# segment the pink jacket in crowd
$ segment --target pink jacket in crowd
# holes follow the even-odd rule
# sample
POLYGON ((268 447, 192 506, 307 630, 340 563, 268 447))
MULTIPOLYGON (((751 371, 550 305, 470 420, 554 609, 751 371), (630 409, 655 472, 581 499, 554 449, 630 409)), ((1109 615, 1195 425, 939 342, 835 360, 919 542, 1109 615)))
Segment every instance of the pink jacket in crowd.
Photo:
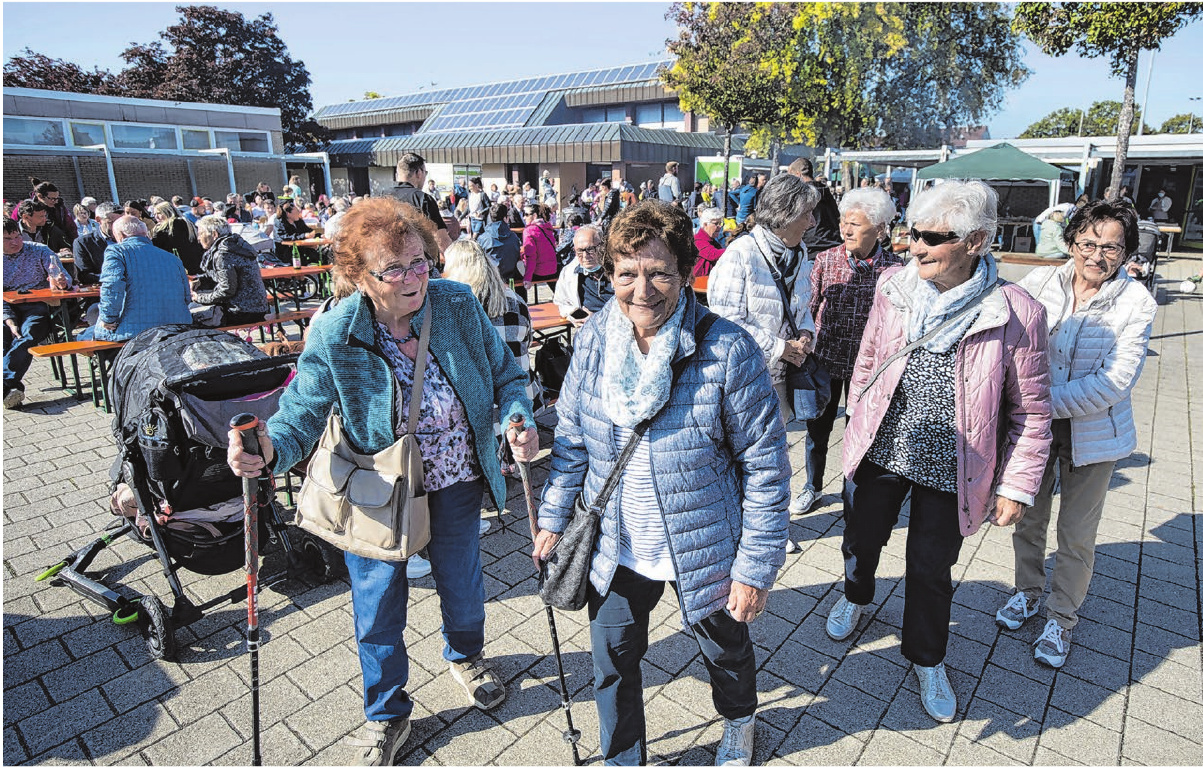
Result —
POLYGON ((535 277, 556 276, 559 270, 556 254, 556 237, 554 228, 546 221, 538 220, 526 226, 523 232, 521 251, 522 257, 525 261, 525 282, 532 282, 535 277))
MULTIPOLYGON (((1048 334, 1045 309, 1021 288, 1000 280, 980 305, 980 313, 959 344, 956 355, 957 491, 961 534, 966 537, 977 531, 994 507, 995 496, 1003 489, 1008 497, 1031 504, 1039 488, 1051 442, 1051 405, 1047 348, 1048 334)), ((851 380, 847 409, 852 414, 844 438, 843 468, 850 480, 871 446, 910 356, 900 357, 862 394, 868 380, 887 358, 904 347, 912 299, 891 282, 904 268, 892 267, 881 276, 851 380)))

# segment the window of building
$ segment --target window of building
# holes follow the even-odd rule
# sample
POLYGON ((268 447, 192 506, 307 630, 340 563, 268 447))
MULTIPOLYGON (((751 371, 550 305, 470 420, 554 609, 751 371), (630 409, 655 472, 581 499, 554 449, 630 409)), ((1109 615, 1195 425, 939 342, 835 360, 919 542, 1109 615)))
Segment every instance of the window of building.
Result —
POLYGON ((106 139, 103 124, 71 122, 70 126, 72 142, 75 146, 82 146, 105 145, 106 139))
POLYGON ((176 133, 174 128, 166 126, 149 126, 112 123, 111 128, 113 139, 113 147, 120 149, 134 149, 173 150, 178 149, 176 133))
POLYGON ((670 129, 681 130, 684 126, 684 115, 676 102, 664 102, 662 103, 638 104, 635 108, 635 121, 636 125, 647 128, 670 129))
POLYGON ((66 146, 62 121, 11 117, 4 117, 3 122, 4 143, 16 145, 49 146, 66 146))
POLYGON ((229 131, 214 131, 214 136, 216 143, 219 147, 225 147, 233 151, 264 153, 270 152, 270 146, 267 133, 259 132, 229 131))
POLYGON ((181 129, 183 149, 190 150, 195 150, 212 149, 212 144, 210 132, 206 130, 186 129, 181 129))

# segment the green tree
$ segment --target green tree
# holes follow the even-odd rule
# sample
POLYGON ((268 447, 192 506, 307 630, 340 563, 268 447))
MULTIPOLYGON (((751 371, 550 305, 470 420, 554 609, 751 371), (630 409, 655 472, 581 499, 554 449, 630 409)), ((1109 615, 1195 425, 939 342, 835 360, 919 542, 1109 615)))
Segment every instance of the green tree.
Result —
POLYGON ((1030 37, 1047 55, 1060 56, 1072 50, 1087 58, 1108 57, 1113 76, 1125 76, 1123 98, 1117 122, 1116 155, 1107 192, 1108 198, 1117 194, 1126 162, 1130 134, 1135 115, 1134 105, 1139 51, 1159 49, 1162 40, 1173 35, 1203 11, 1203 2, 1153 2, 1025 2, 1019 4, 1013 24, 1014 28, 1030 37))
POLYGON ((1160 129, 1160 133, 1169 134, 1203 133, 1203 116, 1197 115, 1193 115, 1193 113, 1182 113, 1175 115, 1163 122, 1160 129))
MULTIPOLYGON (((1122 110, 1121 102, 1109 100, 1094 102, 1087 111, 1074 108, 1064 108, 1056 110, 1030 125, 1020 134, 1018 138, 1058 138, 1072 136, 1111 136, 1117 133, 1119 116, 1122 110)), ((1137 125, 1141 123, 1140 106, 1134 106, 1134 119, 1129 130, 1131 134, 1136 133, 1137 125)), ((1157 132, 1146 123, 1142 125, 1144 135, 1157 132)))
POLYGON ((724 155, 729 159, 723 172, 722 201, 726 211, 732 132, 740 125, 760 126, 773 123, 783 111, 782 101, 788 76, 785 69, 766 64, 765 47, 761 32, 748 22, 756 7, 743 3, 708 3, 678 2, 671 6, 665 17, 677 22, 679 38, 667 42, 668 50, 677 60, 660 74, 663 82, 677 94, 683 109, 707 115, 724 133, 724 155))

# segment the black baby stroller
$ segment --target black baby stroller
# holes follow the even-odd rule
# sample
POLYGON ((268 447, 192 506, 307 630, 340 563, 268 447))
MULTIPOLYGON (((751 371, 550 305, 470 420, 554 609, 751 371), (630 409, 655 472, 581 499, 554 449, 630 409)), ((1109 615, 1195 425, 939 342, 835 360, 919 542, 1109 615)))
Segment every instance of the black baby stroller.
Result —
MULTIPOLYGON (((172 324, 151 329, 126 342, 113 366, 112 395, 115 411, 112 429, 119 451, 113 470, 114 512, 127 511, 122 523, 39 576, 39 580, 51 579, 108 608, 117 624, 141 623, 153 657, 171 659, 174 653, 174 628, 191 624, 214 606, 246 599, 244 585, 198 606, 186 595, 176 572, 181 568, 203 575, 227 574, 244 566, 242 486, 226 463, 227 430, 231 416, 247 411, 265 420, 277 410, 279 398, 294 373, 296 356, 268 357, 255 346, 228 332, 172 324), (122 585, 123 594, 84 574, 95 557, 116 538, 124 534, 146 543, 155 551, 175 600, 169 615, 157 596, 134 594, 122 585)), ((310 570, 319 579, 328 578, 337 560, 332 553, 306 534, 295 547, 290 540, 277 501, 265 492, 259 499, 259 538, 269 546, 282 545, 288 560, 287 576, 298 577, 310 570)))
POLYGON ((1129 257, 1128 262, 1136 265, 1140 268, 1141 276, 1137 279, 1141 281, 1151 293, 1155 295, 1156 277, 1156 270, 1158 258, 1157 247, 1162 234, 1154 222, 1142 219, 1138 224, 1139 243, 1137 251, 1129 257))

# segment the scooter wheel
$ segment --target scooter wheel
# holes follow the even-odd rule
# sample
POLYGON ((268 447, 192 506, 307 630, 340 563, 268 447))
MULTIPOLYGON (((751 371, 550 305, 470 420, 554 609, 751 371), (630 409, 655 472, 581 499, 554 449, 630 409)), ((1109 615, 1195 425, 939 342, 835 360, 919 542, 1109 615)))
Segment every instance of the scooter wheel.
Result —
POLYGON ((175 658, 176 648, 174 633, 170 620, 163 605, 158 598, 152 595, 144 595, 139 602, 139 610, 143 623, 143 629, 148 649, 153 658, 170 661, 175 658))

